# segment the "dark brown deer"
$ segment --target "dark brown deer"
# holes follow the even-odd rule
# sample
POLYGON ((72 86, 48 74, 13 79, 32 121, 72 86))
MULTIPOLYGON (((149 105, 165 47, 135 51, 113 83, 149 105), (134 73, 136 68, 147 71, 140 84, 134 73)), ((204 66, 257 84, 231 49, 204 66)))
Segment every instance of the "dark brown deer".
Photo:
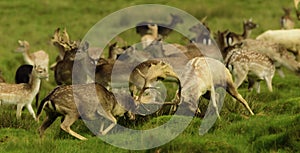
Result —
POLYGON ((250 35, 252 31, 252 29, 255 29, 258 25, 256 23, 252 22, 252 19, 250 19, 248 20, 243 22, 243 33, 241 34, 237 34, 233 32, 228 32, 227 36, 226 36, 228 41, 227 44, 232 45, 233 45, 240 42, 241 41, 245 39, 249 38, 250 35))

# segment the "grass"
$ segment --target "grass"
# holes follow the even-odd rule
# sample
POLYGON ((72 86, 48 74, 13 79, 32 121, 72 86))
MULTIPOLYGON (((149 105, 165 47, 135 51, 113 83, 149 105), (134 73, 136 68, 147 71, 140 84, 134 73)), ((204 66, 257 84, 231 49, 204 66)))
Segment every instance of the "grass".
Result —
MULTIPOLYGON (((276 75, 273 80, 274 93, 269 93, 264 82, 261 86, 261 93, 248 92, 245 85, 239 89, 242 95, 248 102, 256 115, 251 117, 247 117, 248 113, 240 104, 237 104, 227 95, 221 114, 222 120, 218 120, 208 133, 202 136, 198 136, 198 129, 202 121, 200 118, 194 118, 187 128, 175 139, 161 146, 148 150, 135 151, 118 148, 106 143, 92 134, 82 121, 78 121, 72 126, 73 130, 88 138, 88 141, 79 141, 59 129, 59 119, 46 131, 44 139, 40 139, 36 130, 41 123, 35 123, 27 110, 23 111, 23 120, 17 120, 15 116, 15 106, 0 106, 0 152, 123 152, 143 152, 147 153, 158 152, 244 152, 300 152, 300 144, 300 94, 299 90, 300 77, 285 69, 286 78, 281 78, 276 75)), ((50 40, 54 30, 58 27, 66 27, 73 41, 81 39, 93 25, 106 16, 120 9, 135 5, 148 3, 142 0, 118 1, 63 1, 54 0, 36 1, 32 0, 26 1, 0 1, 0 68, 7 82, 13 82, 14 74, 18 66, 24 63, 22 55, 13 52, 17 45, 17 40, 27 40, 31 45, 31 51, 42 49, 49 53, 52 63, 58 53, 55 47, 51 45, 50 40)), ((213 31, 229 29, 237 33, 242 33, 242 21, 251 17, 259 24, 259 28, 254 30, 251 36, 253 38, 267 29, 279 29, 279 19, 283 12, 280 7, 293 7, 293 2, 280 0, 268 1, 259 0, 247 1, 226 0, 222 1, 216 0, 195 0, 191 1, 155 0, 151 3, 163 4, 179 8, 191 14, 200 20, 205 16, 208 16, 207 21, 209 27, 213 31)), ((171 116, 161 116, 131 123, 121 122, 136 129, 150 129, 158 126, 168 121, 171 116)), ((40 97, 44 97, 56 86, 53 77, 53 73, 50 73, 50 82, 43 82, 40 97)), ((135 34, 134 29, 130 29, 120 35, 130 44, 137 43, 139 36, 135 34)), ((185 43, 179 34, 173 33, 168 37, 167 42, 185 43)), ((201 109, 205 110, 207 101, 201 100, 201 109)), ((173 133, 165 133, 166 137, 173 133)), ((300 24, 296 22, 296 28, 300 24)), ((178 27, 183 29, 190 27, 178 27)), ((126 19, 121 22, 126 23, 126 19)))

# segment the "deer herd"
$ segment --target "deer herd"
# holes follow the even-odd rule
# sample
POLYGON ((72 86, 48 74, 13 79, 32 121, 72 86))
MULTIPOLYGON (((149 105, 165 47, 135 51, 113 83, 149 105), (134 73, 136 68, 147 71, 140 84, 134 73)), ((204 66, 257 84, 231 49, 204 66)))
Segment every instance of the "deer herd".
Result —
MULTIPOLYGON (((173 107, 166 107, 168 114, 173 114, 178 107, 186 107, 188 111, 195 113, 199 112, 198 104, 201 96, 211 100, 216 115, 220 117, 218 105, 219 99, 215 89, 220 87, 226 90, 228 94, 241 103, 250 115, 255 115, 248 103, 237 90, 243 82, 248 82, 248 89, 252 90, 255 86, 257 93, 260 93, 260 84, 262 80, 266 81, 268 91, 273 92, 272 81, 276 70, 281 77, 285 77, 281 69, 283 66, 296 74, 300 74, 300 29, 294 29, 295 24, 291 17, 291 10, 284 8, 284 14, 280 19, 281 29, 266 31, 254 39, 250 38, 251 31, 259 27, 250 19, 243 22, 243 33, 239 34, 228 30, 218 31, 213 35, 218 47, 214 47, 211 32, 205 21, 206 17, 202 19, 201 23, 189 28, 188 31, 197 35, 186 44, 168 44, 164 42, 175 26, 182 24, 184 21, 179 15, 171 14, 171 24, 165 24, 146 22, 137 23, 136 31, 141 37, 141 48, 131 45, 118 46, 117 42, 109 44, 107 57, 99 54, 103 49, 91 47, 88 41, 72 41, 66 30, 56 29, 51 39, 52 44, 57 48, 58 54, 55 62, 49 66, 49 55, 43 50, 30 53, 30 44, 26 40, 18 41, 19 46, 15 51, 22 53, 24 60, 26 64, 19 67, 15 76, 15 84, 7 83, 1 76, 0 91, 0 104, 17 104, 17 119, 21 117, 22 109, 25 105, 36 122, 41 116, 43 109, 46 113, 43 123, 38 129, 41 138, 45 131, 59 116, 63 116, 60 128, 80 140, 88 139, 71 130, 71 126, 77 119, 95 120, 101 118, 107 119, 111 124, 105 128, 104 122, 100 124, 98 135, 106 135, 117 123, 117 116, 125 116, 129 119, 135 119, 135 115, 146 115, 140 113, 141 109, 148 111, 147 104, 163 106, 169 105, 173 107), (54 72, 54 79, 57 85, 38 105, 38 102, 42 79, 48 80, 49 74, 48 68, 54 72), (158 98, 163 95, 159 91, 158 83, 168 81, 176 85, 176 91, 173 99, 168 102, 158 98), (35 96, 36 98, 37 115, 35 114, 31 104, 35 96), (212 52, 218 50, 222 51, 219 58, 212 52), (126 90, 128 85, 129 94, 120 90, 126 90), (116 95, 121 96, 121 101, 117 100, 116 95), (113 90, 122 91, 117 93, 113 90)), ((165 114, 159 111, 165 108, 159 108, 152 114, 165 114)), ((294 1, 297 7, 298 1, 294 1)))

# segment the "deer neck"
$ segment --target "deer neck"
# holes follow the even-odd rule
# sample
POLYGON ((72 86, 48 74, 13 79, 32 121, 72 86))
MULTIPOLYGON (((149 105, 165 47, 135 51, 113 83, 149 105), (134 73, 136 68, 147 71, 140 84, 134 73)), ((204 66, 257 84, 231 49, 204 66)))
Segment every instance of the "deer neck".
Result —
POLYGON ((152 35, 156 40, 158 37, 158 29, 152 29, 152 35))
POLYGON ((34 61, 33 56, 29 53, 29 49, 27 47, 23 53, 23 55, 25 62, 26 62, 31 65, 34 65, 34 61))
POLYGON ((250 36, 252 30, 247 28, 246 24, 245 26, 244 24, 244 30, 242 36, 245 40, 246 39, 250 36))
POLYGON ((31 79, 29 84, 30 84, 31 89, 34 94, 34 95, 38 93, 39 89, 40 89, 41 79, 34 75, 32 75, 31 79))
POLYGON ((108 59, 113 59, 113 60, 117 59, 117 55, 115 49, 109 51, 108 59))

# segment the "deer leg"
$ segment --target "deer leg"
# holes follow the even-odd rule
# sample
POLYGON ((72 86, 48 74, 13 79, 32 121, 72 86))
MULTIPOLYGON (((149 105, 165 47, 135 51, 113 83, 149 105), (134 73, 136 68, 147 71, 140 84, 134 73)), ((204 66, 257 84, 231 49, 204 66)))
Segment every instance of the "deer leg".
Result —
POLYGON ((273 92, 272 85, 272 76, 269 76, 265 77, 265 78, 267 85, 269 91, 272 92, 273 92))
POLYGON ((34 111, 31 104, 27 104, 26 106, 29 112, 33 117, 36 121, 37 121, 34 111))
POLYGON ((64 120, 60 126, 62 130, 66 131, 66 132, 75 137, 81 140, 86 140, 88 139, 75 132, 70 128, 73 123, 77 120, 78 120, 78 116, 74 114, 72 115, 66 115, 64 119, 64 120))
POLYGON ((111 113, 107 113, 107 116, 104 117, 113 122, 113 123, 108 126, 104 131, 103 128, 102 126, 105 124, 102 124, 99 132, 102 136, 103 135, 107 134, 107 132, 108 132, 117 124, 117 120, 115 118, 111 113))
POLYGON ((24 106, 24 104, 18 104, 17 106, 17 110, 16 115, 17 119, 20 119, 21 117, 22 110, 24 106))
POLYGON ((214 108, 219 119, 220 119, 219 111, 218 108, 216 98, 216 93, 214 88, 212 85, 211 90, 211 100, 214 108))
POLYGON ((246 78, 247 76, 247 71, 243 70, 244 69, 239 68, 240 70, 235 69, 234 74, 233 72, 234 76, 234 80, 235 79, 234 83, 236 88, 238 88, 243 82, 246 78))
POLYGON ((229 81, 228 83, 227 81, 227 87, 226 89, 229 94, 236 99, 241 103, 243 104, 250 113, 252 115, 254 115, 253 111, 252 111, 247 102, 244 98, 240 95, 232 82, 233 81, 229 81))
POLYGON ((52 114, 50 115, 47 114, 47 115, 42 124, 38 129, 38 130, 40 137, 41 138, 42 138, 46 129, 55 121, 58 116, 56 115, 52 116, 52 114))
POLYGON ((36 98, 36 108, 38 108, 38 104, 39 96, 39 92, 38 92, 35 98, 36 98))
POLYGON ((256 81, 255 84, 257 93, 260 93, 260 81, 256 81))

